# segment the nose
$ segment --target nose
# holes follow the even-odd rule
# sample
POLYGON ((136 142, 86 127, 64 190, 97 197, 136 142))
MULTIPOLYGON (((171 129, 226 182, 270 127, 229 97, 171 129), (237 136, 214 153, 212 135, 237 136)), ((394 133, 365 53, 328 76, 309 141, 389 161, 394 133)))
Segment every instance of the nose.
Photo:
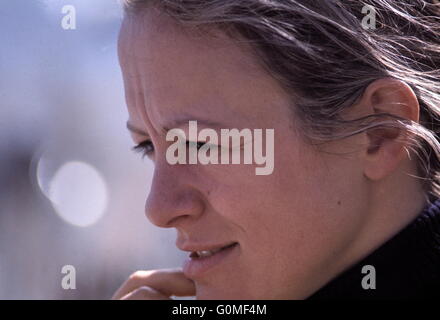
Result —
POLYGON ((201 192, 195 186, 191 184, 192 179, 188 174, 188 166, 179 164, 173 165, 164 162, 162 163, 156 163, 151 189, 146 202, 145 209, 145 213, 148 219, 154 224, 160 227, 167 228, 176 227, 182 222, 196 218, 202 214, 205 206, 201 192))

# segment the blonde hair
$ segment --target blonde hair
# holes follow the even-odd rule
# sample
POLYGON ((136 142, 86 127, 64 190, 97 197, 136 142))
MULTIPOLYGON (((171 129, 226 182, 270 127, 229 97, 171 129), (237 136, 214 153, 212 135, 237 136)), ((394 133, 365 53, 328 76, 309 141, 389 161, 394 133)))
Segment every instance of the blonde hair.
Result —
POLYGON ((343 138, 371 129, 385 126, 400 128, 412 133, 412 140, 408 146, 418 157, 419 175, 423 182, 426 193, 430 200, 440 196, 440 145, 437 135, 440 128, 440 31, 439 4, 433 1, 413 0, 367 0, 361 1, 339 0, 313 1, 303 0, 125 0, 126 14, 135 14, 140 10, 153 6, 168 14, 180 23, 200 27, 215 27, 223 30, 239 40, 248 42, 260 59, 262 64, 291 96, 294 112, 301 117, 306 136, 322 142, 343 138), (386 76, 406 82, 414 90, 420 103, 420 124, 386 114, 378 114, 350 121, 342 120, 341 112, 353 105, 370 83, 386 76), (365 15, 361 12, 365 5, 373 7, 376 13, 377 29, 368 31, 360 24, 365 15))

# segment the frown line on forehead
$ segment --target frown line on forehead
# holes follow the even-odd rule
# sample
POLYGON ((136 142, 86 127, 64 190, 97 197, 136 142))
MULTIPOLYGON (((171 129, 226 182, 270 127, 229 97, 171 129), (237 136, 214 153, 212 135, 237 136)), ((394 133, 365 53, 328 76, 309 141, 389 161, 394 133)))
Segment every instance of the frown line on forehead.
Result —
MULTIPOLYGON (((181 115, 176 117, 170 121, 161 126, 162 131, 165 133, 175 128, 180 128, 188 126, 190 121, 197 121, 198 124, 207 128, 218 129, 224 128, 228 128, 228 126, 219 122, 207 119, 200 119, 200 118, 187 115, 181 115)), ((127 129, 132 132, 144 136, 149 136, 149 134, 143 129, 136 126, 129 121, 127 121, 127 129)))

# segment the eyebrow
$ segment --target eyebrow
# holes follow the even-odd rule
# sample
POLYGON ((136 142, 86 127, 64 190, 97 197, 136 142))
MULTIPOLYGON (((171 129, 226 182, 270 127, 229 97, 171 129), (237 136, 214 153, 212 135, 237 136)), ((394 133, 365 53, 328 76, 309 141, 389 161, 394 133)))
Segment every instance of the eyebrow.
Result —
POLYGON ((218 122, 206 119, 197 119, 193 117, 187 116, 182 116, 166 124, 163 128, 165 131, 169 131, 171 127, 172 128, 178 128, 189 124, 190 121, 197 121, 197 125, 198 124, 205 126, 209 128, 220 128, 225 127, 225 126, 218 122))
MULTIPOLYGON (((189 124, 189 121, 197 121, 197 123, 205 126, 211 128, 220 128, 224 127, 221 123, 209 120, 200 119, 196 119, 186 116, 179 118, 172 121, 162 128, 166 132, 167 132, 172 128, 178 128, 183 126, 184 125, 189 124)), ((138 128, 132 124, 128 121, 127 121, 126 125, 128 130, 143 136, 147 137, 149 136, 146 132, 141 129, 138 128)))

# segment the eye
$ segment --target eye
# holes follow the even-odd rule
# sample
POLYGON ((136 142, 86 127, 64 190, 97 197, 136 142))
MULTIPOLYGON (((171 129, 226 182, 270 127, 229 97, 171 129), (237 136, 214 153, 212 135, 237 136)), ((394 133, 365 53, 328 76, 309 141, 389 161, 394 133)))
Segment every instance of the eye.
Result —
POLYGON ((145 156, 150 157, 154 152, 154 146, 151 140, 147 140, 133 147, 132 150, 137 153, 141 153, 143 159, 145 156))
POLYGON ((192 147, 196 147, 198 151, 204 144, 205 146, 206 142, 200 142, 186 141, 186 143, 187 147, 191 148, 192 147))

